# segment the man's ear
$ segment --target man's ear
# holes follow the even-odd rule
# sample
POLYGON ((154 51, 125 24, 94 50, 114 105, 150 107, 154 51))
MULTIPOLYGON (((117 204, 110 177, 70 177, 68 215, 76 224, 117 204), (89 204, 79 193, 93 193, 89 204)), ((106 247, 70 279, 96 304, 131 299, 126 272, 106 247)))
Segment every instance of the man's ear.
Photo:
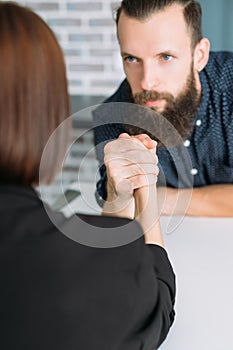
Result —
POLYGON ((210 47, 210 43, 208 39, 206 38, 202 38, 198 44, 196 46, 194 52, 194 69, 199 72, 205 67, 208 61, 209 57, 210 47))

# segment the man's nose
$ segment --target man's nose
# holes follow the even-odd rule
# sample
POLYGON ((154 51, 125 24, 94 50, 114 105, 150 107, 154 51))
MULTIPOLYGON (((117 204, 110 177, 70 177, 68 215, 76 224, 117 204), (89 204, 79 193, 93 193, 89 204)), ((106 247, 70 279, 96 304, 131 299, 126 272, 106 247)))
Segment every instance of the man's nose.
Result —
POLYGON ((143 65, 143 68, 141 82, 141 86, 143 90, 152 90, 158 87, 159 83, 159 80, 158 73, 155 67, 152 63, 147 63, 143 65))

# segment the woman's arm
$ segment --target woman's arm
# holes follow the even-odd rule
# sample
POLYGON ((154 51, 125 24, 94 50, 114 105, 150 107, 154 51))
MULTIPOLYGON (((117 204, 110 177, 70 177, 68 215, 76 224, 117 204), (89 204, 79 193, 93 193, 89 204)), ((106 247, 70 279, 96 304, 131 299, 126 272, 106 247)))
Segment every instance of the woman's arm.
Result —
POLYGON ((145 236, 145 242, 148 244, 157 244, 164 247, 164 244, 160 227, 158 205, 156 183, 155 185, 147 186, 135 190, 134 199, 135 197, 135 219, 139 221, 143 229, 145 236))

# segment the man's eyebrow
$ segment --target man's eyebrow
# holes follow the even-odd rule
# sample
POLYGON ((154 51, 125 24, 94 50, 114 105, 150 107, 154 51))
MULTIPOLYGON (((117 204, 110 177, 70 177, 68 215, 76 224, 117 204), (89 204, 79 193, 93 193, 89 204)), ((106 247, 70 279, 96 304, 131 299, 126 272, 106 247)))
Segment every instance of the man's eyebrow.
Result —
POLYGON ((121 51, 121 55, 122 57, 125 56, 131 56, 137 58, 136 56, 127 52, 121 51))
MULTIPOLYGON (((163 50, 160 52, 154 54, 154 57, 160 57, 158 56, 168 55, 176 57, 178 56, 177 52, 176 52, 172 50, 168 49, 169 50, 163 50)), ((128 56, 133 57, 139 59, 139 57, 131 53, 123 51, 120 52, 120 53, 122 57, 128 56)))
POLYGON ((127 57, 132 57, 138 60, 140 60, 140 57, 137 56, 133 54, 127 52, 121 51, 121 56, 122 58, 127 57))
POLYGON ((177 56, 177 53, 175 51, 168 49, 169 50, 164 50, 156 54, 155 56, 163 56, 164 55, 177 56))

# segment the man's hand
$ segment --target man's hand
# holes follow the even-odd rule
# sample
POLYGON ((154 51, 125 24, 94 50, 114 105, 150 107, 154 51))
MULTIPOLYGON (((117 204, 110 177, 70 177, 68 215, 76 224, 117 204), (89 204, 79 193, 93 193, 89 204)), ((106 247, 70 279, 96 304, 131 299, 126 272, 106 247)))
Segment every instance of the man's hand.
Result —
POLYGON ((108 143, 105 147, 105 154, 104 161, 107 170, 108 186, 111 196, 117 196, 123 198, 129 198, 133 196, 134 190, 144 186, 156 184, 158 172, 156 150, 156 142, 150 139, 149 136, 143 134, 136 136, 130 136, 125 133, 120 135, 118 139, 108 143))
MULTIPOLYGON (((106 166, 108 182, 107 183, 107 190, 108 194, 107 203, 108 208, 113 213, 120 210, 126 213, 127 211, 126 207, 132 207, 132 203, 134 191, 145 186, 153 185, 157 183, 158 168, 157 164, 158 160, 156 154, 156 142, 150 139, 149 135, 143 134, 132 137, 125 133, 120 135, 118 139, 110 142, 106 145, 104 150, 105 154, 104 161, 106 166)), ((131 208, 131 214, 126 216, 132 217, 133 213, 131 208)), ((106 213, 106 204, 104 210, 106 213)))

